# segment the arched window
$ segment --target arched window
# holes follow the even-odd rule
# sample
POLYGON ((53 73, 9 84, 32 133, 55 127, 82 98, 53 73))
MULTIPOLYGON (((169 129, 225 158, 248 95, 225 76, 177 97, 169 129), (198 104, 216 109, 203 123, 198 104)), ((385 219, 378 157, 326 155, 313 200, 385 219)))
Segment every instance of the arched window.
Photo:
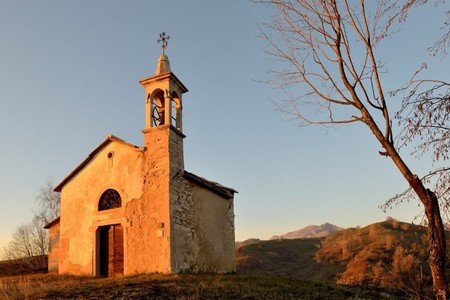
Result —
POLYGON ((116 190, 112 189, 107 189, 101 196, 99 201, 98 208, 99 211, 122 207, 121 206, 121 199, 120 195, 116 190))

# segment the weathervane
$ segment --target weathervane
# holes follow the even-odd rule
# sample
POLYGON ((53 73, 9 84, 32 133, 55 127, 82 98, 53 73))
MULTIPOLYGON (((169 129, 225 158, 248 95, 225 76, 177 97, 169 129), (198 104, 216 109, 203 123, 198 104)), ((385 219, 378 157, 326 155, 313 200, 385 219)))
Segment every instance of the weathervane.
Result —
POLYGON ((165 34, 167 33, 163 32, 159 34, 159 38, 160 37, 157 41, 157 42, 162 44, 163 55, 164 53, 165 55, 165 51, 168 45, 168 41, 170 38, 171 37, 165 34))

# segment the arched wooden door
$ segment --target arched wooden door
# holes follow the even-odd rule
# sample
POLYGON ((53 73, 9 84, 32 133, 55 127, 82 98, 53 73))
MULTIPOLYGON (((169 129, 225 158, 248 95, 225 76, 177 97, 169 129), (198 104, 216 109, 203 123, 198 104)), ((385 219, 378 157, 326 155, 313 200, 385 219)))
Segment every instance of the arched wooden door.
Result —
POLYGON ((123 249, 123 227, 119 224, 114 225, 104 226, 100 228, 99 244, 100 256, 100 275, 105 277, 123 274, 124 270, 123 249))

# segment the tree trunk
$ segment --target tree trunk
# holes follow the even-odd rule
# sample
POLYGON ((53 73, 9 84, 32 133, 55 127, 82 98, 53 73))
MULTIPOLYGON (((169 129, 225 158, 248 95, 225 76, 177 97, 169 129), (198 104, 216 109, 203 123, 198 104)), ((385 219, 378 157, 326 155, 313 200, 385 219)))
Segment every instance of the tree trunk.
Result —
MULTIPOLYGON (((445 300, 449 299, 449 294, 447 282, 445 274, 446 254, 446 240, 445 231, 440 213, 439 203, 436 194, 430 190, 425 188, 421 180, 415 175, 406 174, 402 172, 404 176, 421 201, 424 206, 426 216, 428 220, 427 236, 429 244, 429 256, 428 261, 431 271, 433 283, 433 291, 437 300, 445 300)), ((398 164, 402 165, 403 162, 396 151, 394 152, 392 158, 401 171, 402 169, 398 164)))
MULTIPOLYGON (((433 291, 437 300, 445 300, 449 299, 449 294, 447 282, 445 274, 446 254, 446 240, 445 231, 440 213, 439 203, 436 194, 430 190, 425 188, 421 180, 415 175, 402 173, 412 188, 415 192, 424 206, 426 216, 428 220, 427 236, 429 244, 429 256, 428 261, 431 271, 433 283, 433 291)), ((393 152, 387 151, 394 155, 392 158, 400 170, 406 170, 398 166, 404 164, 397 152, 393 152)))
POLYGON ((450 298, 445 272, 446 256, 446 239, 444 227, 440 213, 439 204, 436 194, 430 190, 426 189, 419 177, 413 174, 400 156, 395 148, 385 137, 379 129, 372 117, 363 106, 361 109, 364 117, 364 121, 381 144, 385 149, 387 154, 392 160, 407 181, 415 192, 424 206, 425 212, 428 222, 427 236, 429 244, 429 256, 428 261, 431 271, 433 283, 433 292, 437 300, 446 300, 450 298))
POLYGON ((436 195, 431 191, 427 189, 427 202, 424 203, 425 211, 428 221, 428 226, 429 256, 428 260, 431 270, 433 282, 433 289, 436 299, 449 299, 449 294, 447 282, 445 274, 446 252, 446 240, 445 231, 440 214, 439 205, 436 195))

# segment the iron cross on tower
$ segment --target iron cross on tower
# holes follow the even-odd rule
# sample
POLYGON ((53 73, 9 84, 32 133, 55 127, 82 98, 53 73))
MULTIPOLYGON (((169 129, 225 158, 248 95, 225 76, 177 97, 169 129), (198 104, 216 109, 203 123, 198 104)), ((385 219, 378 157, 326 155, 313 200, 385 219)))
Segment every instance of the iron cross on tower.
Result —
POLYGON ((165 55, 165 51, 168 45, 168 41, 170 38, 171 37, 165 34, 167 33, 163 32, 159 34, 159 38, 160 37, 157 41, 157 42, 162 44, 163 55, 164 53, 165 55))

